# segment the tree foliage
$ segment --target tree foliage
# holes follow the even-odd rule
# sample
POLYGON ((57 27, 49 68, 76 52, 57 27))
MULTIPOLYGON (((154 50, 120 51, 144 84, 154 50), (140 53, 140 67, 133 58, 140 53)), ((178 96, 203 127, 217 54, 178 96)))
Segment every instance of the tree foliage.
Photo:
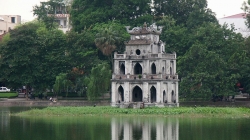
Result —
POLYGON ((247 27, 250 28, 250 9, 249 4, 250 6, 250 1, 248 0, 249 1, 244 1, 242 4, 241 10, 242 9, 246 14, 246 22, 245 22, 247 27))
POLYGON ((60 31, 56 29, 51 30, 47 30, 44 24, 39 22, 30 22, 22 25, 16 28, 10 32, 10 38, 8 42, 0 46, 1 53, 0 66, 1 74, 2 72, 1 80, 7 83, 13 87, 19 87, 25 85, 32 87, 42 87, 46 88, 51 86, 55 78, 60 72, 64 71, 68 68, 66 60, 67 58, 64 53, 66 41, 65 35, 60 31))
POLYGON ((114 20, 119 21, 123 24, 140 25, 146 20, 146 22, 151 22, 152 18, 149 4, 151 0, 93 0, 95 1, 87 0, 74 0, 72 7, 70 12, 71 16, 72 25, 75 31, 79 31, 78 32, 82 30, 86 27, 88 28, 92 26, 96 23, 107 23, 114 20), (145 20, 142 23, 141 19, 145 20), (145 16, 148 18, 143 18, 145 16))
POLYGON ((223 95, 234 94, 235 90, 234 86, 239 79, 243 77, 241 71, 242 65, 246 60, 244 56, 246 56, 244 51, 240 49, 244 44, 244 38, 240 35, 233 32, 234 29, 228 29, 226 25, 222 26, 216 24, 208 23, 196 29, 196 34, 190 37, 195 41, 191 47, 187 51, 184 55, 179 57, 178 66, 178 72, 181 78, 181 93, 193 97, 197 96, 205 98, 209 98, 214 94, 219 95, 223 95))
POLYGON ((98 98, 96 97, 103 96, 106 92, 107 94, 109 87, 110 89, 110 83, 111 71, 109 65, 106 63, 101 63, 103 64, 99 64, 92 68, 91 72, 90 77, 85 80, 85 83, 89 83, 87 85, 87 92, 88 100, 95 100, 98 98))
POLYGON ((69 86, 70 88, 73 84, 68 78, 66 73, 61 73, 57 76, 56 77, 55 84, 53 85, 53 89, 56 94, 56 96, 62 92, 62 91, 66 92, 66 96, 68 96, 69 86))
POLYGON ((80 33, 77 33, 72 31, 68 33, 67 34, 67 47, 68 45, 67 52, 66 52, 70 59, 71 68, 76 67, 84 71, 85 74, 90 74, 90 72, 93 66, 97 63, 99 63, 98 52, 95 46, 94 39, 94 33, 92 33, 92 30, 88 29, 86 29, 80 33))
MULTIPOLYGON (((70 88, 82 94, 87 87, 87 95, 89 100, 94 100, 105 93, 110 86, 110 80, 111 74, 109 62, 113 63, 112 56, 114 51, 123 52, 125 47, 124 42, 129 40, 129 35, 123 26, 141 26, 145 21, 147 24, 156 23, 164 27, 160 37, 162 41, 166 43, 166 52, 176 52, 178 57, 177 60, 177 69, 180 81, 180 95, 184 95, 191 98, 210 98, 213 94, 228 95, 236 91, 235 86, 235 82, 240 82, 244 87, 246 91, 250 90, 249 77, 249 65, 250 43, 249 38, 244 39, 240 34, 236 34, 234 26, 223 25, 219 25, 214 13, 207 6, 207 0, 154 0, 152 4, 150 0, 74 0, 71 7, 64 12, 70 13, 70 17, 72 24, 72 30, 65 34, 55 28, 55 15, 56 7, 61 4, 62 0, 51 0, 39 6, 34 6, 33 12, 38 18, 38 22, 27 23, 13 30, 5 36, 0 44, 0 70, 3 76, 1 78, 2 82, 6 83, 13 86, 28 85, 34 87, 44 89, 54 84, 55 91, 66 90, 60 83, 65 80, 70 82, 70 88)), ((249 13, 249 3, 245 3, 242 8, 245 12, 249 13)), ((247 13, 247 22, 248 28, 250 19, 247 13)))
POLYGON ((154 0, 153 9, 154 7, 154 14, 155 18, 159 20, 160 19, 165 16, 171 16, 176 20, 176 24, 179 25, 189 26, 191 28, 199 25, 205 22, 215 22, 217 21, 215 17, 213 11, 212 13, 211 9, 207 8, 207 0, 154 0))
MULTIPOLYGON (((103 44, 103 45, 105 44, 104 41, 106 41, 106 44, 113 44, 114 45, 116 49, 113 51, 122 52, 126 49, 125 48, 124 42, 128 40, 129 40, 130 36, 127 32, 126 29, 123 24, 120 23, 115 21, 111 21, 113 22, 103 23, 96 23, 93 27, 93 28, 92 32, 95 33, 95 45, 97 45, 97 43, 101 43, 99 45, 103 44), (109 40, 114 40, 111 42, 107 41, 109 40), (110 36, 109 37, 109 38, 106 37, 110 36), (102 43, 100 42, 104 42, 102 43)), ((109 55, 108 53, 107 55, 109 55)))

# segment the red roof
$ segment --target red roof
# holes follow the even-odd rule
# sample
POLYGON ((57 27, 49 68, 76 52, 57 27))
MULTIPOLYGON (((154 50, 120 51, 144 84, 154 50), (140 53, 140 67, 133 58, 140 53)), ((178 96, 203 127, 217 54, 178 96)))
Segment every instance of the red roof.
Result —
POLYGON ((246 17, 246 13, 240 13, 238 14, 225 17, 222 18, 245 18, 246 17))

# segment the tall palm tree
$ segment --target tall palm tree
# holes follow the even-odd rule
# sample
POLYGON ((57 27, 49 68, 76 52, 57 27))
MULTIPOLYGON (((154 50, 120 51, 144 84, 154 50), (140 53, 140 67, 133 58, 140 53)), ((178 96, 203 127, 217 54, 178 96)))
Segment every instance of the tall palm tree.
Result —
POLYGON ((111 62, 113 68, 113 60, 112 53, 116 48, 116 43, 118 43, 120 39, 119 34, 115 31, 111 28, 113 27, 108 27, 110 28, 105 28, 98 33, 96 34, 95 43, 98 49, 100 49, 104 55, 108 56, 111 62))

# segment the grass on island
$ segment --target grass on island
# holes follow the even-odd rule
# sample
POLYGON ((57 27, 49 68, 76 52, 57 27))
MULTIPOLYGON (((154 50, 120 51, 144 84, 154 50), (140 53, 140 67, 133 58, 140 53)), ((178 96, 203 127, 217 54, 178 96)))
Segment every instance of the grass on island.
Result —
POLYGON ((111 116, 117 115, 119 116, 128 115, 132 116, 133 115, 156 116, 164 116, 185 117, 219 117, 226 118, 230 117, 239 118, 249 118, 250 116, 250 110, 249 108, 245 108, 239 107, 241 108, 219 107, 190 107, 168 108, 163 108, 153 107, 141 109, 124 109, 107 106, 89 107, 90 106, 86 107, 49 107, 41 109, 32 109, 28 111, 21 112, 11 115, 18 116, 76 116, 95 115, 100 116, 104 115, 111 116))

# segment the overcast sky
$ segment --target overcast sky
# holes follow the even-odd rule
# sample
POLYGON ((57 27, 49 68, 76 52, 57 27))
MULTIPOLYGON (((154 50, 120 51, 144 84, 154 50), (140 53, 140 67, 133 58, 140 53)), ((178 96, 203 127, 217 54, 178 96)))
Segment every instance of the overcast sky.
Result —
MULTIPOLYGON (((23 21, 30 21, 34 19, 32 11, 34 5, 41 3, 39 2, 45 0, 0 0, 0 15, 21 15, 22 22, 23 21)), ((216 17, 219 18, 221 18, 225 16, 228 16, 244 12, 240 9, 242 4, 244 0, 207 0, 208 2, 208 7, 213 10, 212 11, 216 13, 216 17)))

